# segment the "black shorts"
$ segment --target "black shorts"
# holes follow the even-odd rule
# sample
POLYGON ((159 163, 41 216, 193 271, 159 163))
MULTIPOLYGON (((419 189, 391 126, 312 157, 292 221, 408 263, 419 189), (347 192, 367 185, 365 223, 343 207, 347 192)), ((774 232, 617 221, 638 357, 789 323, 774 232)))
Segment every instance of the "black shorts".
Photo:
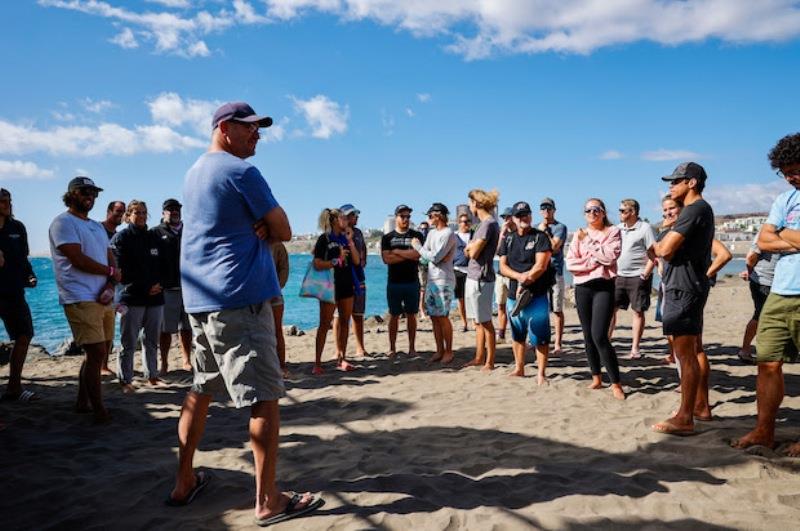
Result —
POLYGON ((708 296, 708 291, 703 293, 675 290, 668 290, 664 293, 662 313, 663 334, 677 336, 694 335, 702 334, 704 309, 708 296))
POLYGON ((467 277, 467 274, 456 270, 455 275, 456 281, 454 293, 456 299, 463 299, 465 295, 465 285, 467 277))
POLYGON ((650 304, 652 284, 652 276, 645 281, 638 276, 634 277, 616 277, 615 282, 615 307, 622 309, 628 309, 629 305, 635 312, 644 312, 649 308, 650 304))
POLYGON ((355 296, 355 287, 353 282, 334 282, 335 300, 337 301, 348 298, 355 296))
POLYGON ((752 317, 752 320, 758 321, 763 307, 771 290, 771 286, 764 286, 750 280, 749 284, 751 296, 754 304, 754 313, 752 317))
POLYGON ((31 340, 34 333, 32 319, 30 310, 23 293, 18 294, 0 296, 0 318, 3 322, 7 333, 11 340, 14 341, 19 337, 24 336, 31 340))

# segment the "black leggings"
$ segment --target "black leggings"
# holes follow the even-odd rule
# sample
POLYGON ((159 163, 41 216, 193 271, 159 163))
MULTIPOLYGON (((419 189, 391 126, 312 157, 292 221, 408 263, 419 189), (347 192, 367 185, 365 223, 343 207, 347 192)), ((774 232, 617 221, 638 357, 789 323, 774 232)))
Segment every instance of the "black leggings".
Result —
POLYGON ((575 285, 575 298, 577 309, 583 332, 587 357, 592 375, 601 375, 601 360, 612 383, 616 384, 620 382, 619 368, 617 356, 608 336, 609 328, 614 312, 614 281, 605 279, 595 279, 583 284, 575 285))

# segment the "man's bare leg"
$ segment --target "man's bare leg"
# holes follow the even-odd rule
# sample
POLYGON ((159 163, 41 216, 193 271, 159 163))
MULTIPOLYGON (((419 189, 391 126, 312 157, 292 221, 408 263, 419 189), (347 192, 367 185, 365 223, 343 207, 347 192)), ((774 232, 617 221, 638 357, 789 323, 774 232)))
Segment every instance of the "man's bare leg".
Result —
POLYGON ((182 407, 178 425, 179 447, 179 460, 175 486, 170 496, 174 500, 184 500, 195 486, 197 480, 193 467, 193 457, 204 432, 209 405, 213 396, 190 391, 186 396, 182 407))
POLYGON ((179 337, 183 362, 183 370, 192 371, 191 359, 192 345, 192 334, 191 330, 179 330, 179 337))
POLYGON ((457 304, 459 317, 462 323, 462 330, 468 330, 468 322, 466 317, 465 300, 463 297, 457 300, 457 304))
POLYGON ((108 366, 109 357, 112 349, 113 341, 106 341, 106 350, 103 361, 101 369, 101 375, 106 375, 106 376, 114 374, 113 370, 108 366))
POLYGON ((774 445, 775 421, 778 409, 784 397, 784 380, 782 370, 783 362, 758 362, 757 389, 757 425, 752 431, 732 443, 734 447, 743 449, 755 445, 760 445, 772 448, 774 445))
POLYGON ((562 346, 563 341, 564 323, 564 316, 563 312, 553 312, 555 324, 555 333, 554 354, 560 354, 563 349, 562 346))
POLYGON ((652 426, 653 430, 662 433, 684 433, 694 431, 694 413, 698 387, 700 379, 700 369, 696 351, 697 337, 693 335, 684 335, 673 337, 673 344, 681 369, 681 399, 680 406, 676 414, 667 420, 652 426))
POLYGON ((364 315, 357 315, 353 314, 352 318, 354 333, 356 344, 357 355, 362 357, 367 355, 367 351, 364 344, 364 315))
POLYGON ((436 350, 435 354, 430 358, 428 363, 434 363, 442 360, 444 353, 442 322, 442 318, 438 316, 430 316, 435 340, 436 350))
POLYGON ((31 339, 27 336, 18 336, 14 342, 9 362, 9 378, 6 391, 6 395, 15 396, 23 392, 21 381, 21 376, 28 349, 31 339))
POLYGON ((535 345, 538 371, 537 378, 537 384, 541 386, 547 383, 546 371, 549 349, 549 344, 545 344, 541 345, 535 345))
MULTIPOLYGON (((399 326, 399 316, 391 315, 389 321, 388 330, 390 347, 389 350, 389 357, 393 357, 397 354, 396 345, 397 334, 399 326)), ((410 335, 410 325, 409 327, 409 337, 410 335)))
POLYGON ((172 339, 172 334, 164 332, 161 332, 159 339, 159 348, 161 361, 160 374, 165 376, 168 372, 169 360, 169 352, 171 347, 172 339))
POLYGON ((696 419, 704 421, 708 421, 712 420, 712 416, 709 398, 709 388, 710 364, 703 348, 702 341, 702 335, 698 335, 696 347, 699 371, 698 386, 697 395, 695 403, 694 414, 696 419))
POLYGON ((94 419, 96 423, 106 423, 112 419, 103 404, 100 371, 106 348, 106 343, 102 342, 88 345, 83 345, 83 348, 86 353, 86 358, 81 370, 82 376, 83 391, 81 391, 79 382, 78 406, 81 406, 81 392, 87 398, 92 407, 94 415, 94 419))
POLYGON ((334 310, 336 306, 332 303, 320 302, 319 313, 319 327, 318 325, 315 341, 315 370, 321 370, 321 359, 325 344, 328 332, 330 329, 334 310))
POLYGON ((444 364, 448 364, 452 362, 454 358, 453 345, 453 331, 451 322, 449 316, 444 316, 442 319, 441 329, 442 327, 443 344, 444 354, 441 363, 444 364))
POLYGON ((409 344, 408 355, 411 356, 416 356, 415 343, 416 334, 417 328, 417 322, 416 315, 412 313, 413 314, 406 314, 406 320, 408 339, 409 344))
POLYGON ((524 377, 524 373, 525 357, 526 347, 525 343, 514 340, 512 343, 512 350, 515 361, 515 370, 509 374, 509 376, 518 377, 524 377))
POLYGON ((484 361, 486 357, 486 329, 482 326, 484 324, 475 322, 476 340, 476 349, 474 359, 464 364, 463 367, 478 367, 484 365, 484 361))
POLYGON ((752 342, 757 332, 758 320, 751 319, 746 325, 741 348, 742 353, 749 355, 752 353, 752 342))
POLYGON ((631 353, 632 357, 636 357, 640 356, 640 345, 645 323, 645 317, 644 312, 633 311, 632 324, 632 340, 631 353))
POLYGON ((494 369, 494 365, 496 349, 496 342, 495 331, 493 322, 490 320, 480 324, 480 327, 484 329, 484 338, 486 342, 486 362, 483 370, 490 371, 494 369))
POLYGON ((498 308, 498 328, 497 332, 499 338, 505 341, 505 333, 508 323, 508 319, 506 307, 504 304, 499 304, 497 310, 498 308))
POLYGON ((285 338, 283 332, 283 327, 282 322, 284 310, 284 304, 277 304, 279 305, 272 306, 273 320, 275 326, 276 342, 276 349, 279 360, 279 363, 284 377, 288 375, 288 371, 286 363, 286 357, 285 338))

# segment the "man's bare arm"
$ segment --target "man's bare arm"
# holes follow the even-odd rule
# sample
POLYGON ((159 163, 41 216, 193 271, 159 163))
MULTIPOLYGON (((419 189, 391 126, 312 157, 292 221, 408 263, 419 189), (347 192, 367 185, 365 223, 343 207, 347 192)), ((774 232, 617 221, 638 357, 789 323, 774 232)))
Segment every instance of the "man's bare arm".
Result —
POLYGON ((681 246, 685 240, 684 236, 673 230, 668 233, 661 241, 654 244, 652 248, 656 256, 666 259, 668 261, 673 257, 675 253, 681 246))
POLYGON ((796 233, 799 231, 793 231, 789 229, 785 229, 778 234, 776 226, 771 224, 764 224, 759 234, 757 245, 760 250, 768 252, 797 252, 799 247, 795 247, 783 237, 783 232, 791 232, 796 233))
POLYGON ((80 243, 64 244, 58 246, 58 250, 67 258, 74 267, 86 273, 104 276, 109 275, 109 266, 104 265, 94 260, 83 253, 80 243))
POLYGON ((282 207, 278 206, 268 212, 254 224, 254 229, 259 239, 267 241, 271 243, 281 241, 289 241, 292 235, 291 228, 285 212, 282 207))

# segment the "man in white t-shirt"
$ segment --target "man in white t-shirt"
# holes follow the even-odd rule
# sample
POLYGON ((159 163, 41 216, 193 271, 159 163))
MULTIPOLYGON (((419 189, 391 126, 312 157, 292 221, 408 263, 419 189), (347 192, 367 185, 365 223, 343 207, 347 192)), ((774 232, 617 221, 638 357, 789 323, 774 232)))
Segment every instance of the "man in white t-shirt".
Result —
MULTIPOLYGON (((634 313, 632 321, 632 339, 630 359, 641 358, 640 343, 645 323, 644 315, 650 304, 652 281, 652 272, 655 264, 650 249, 655 242, 655 233, 651 225, 639 218, 639 203, 634 199, 623 199, 620 204, 619 210, 621 222, 618 226, 622 237, 622 250, 617 262, 617 278, 615 282, 615 308, 626 310, 630 307, 634 313)), ((610 327, 609 336, 613 335, 616 323, 616 311, 610 327)))
POLYGON ((114 313, 107 311, 114 295, 113 282, 121 281, 121 273, 117 268, 104 227, 100 223, 87 218, 101 189, 88 177, 79 176, 70 181, 62 200, 69 210, 55 217, 49 228, 49 239, 60 303, 63 307, 73 335, 74 342, 82 347, 86 354, 86 358, 81 367, 79 375, 78 396, 75 408, 77 412, 93 412, 95 423, 108 423, 111 418, 102 401, 100 373, 106 353, 106 344, 113 339, 114 323, 114 313))

